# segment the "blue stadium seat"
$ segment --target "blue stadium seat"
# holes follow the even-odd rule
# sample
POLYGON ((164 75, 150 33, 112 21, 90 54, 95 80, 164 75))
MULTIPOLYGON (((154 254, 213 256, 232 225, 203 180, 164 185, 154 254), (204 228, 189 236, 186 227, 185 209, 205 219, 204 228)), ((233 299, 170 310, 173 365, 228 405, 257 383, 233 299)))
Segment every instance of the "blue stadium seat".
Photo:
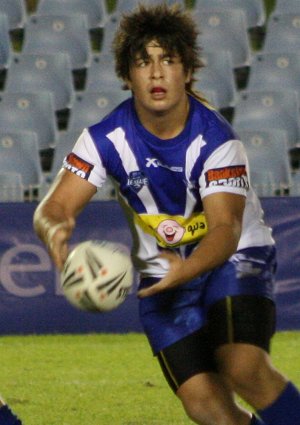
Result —
POLYGON ((40 0, 36 11, 37 15, 66 15, 79 14, 86 15, 89 29, 103 27, 107 18, 106 4, 104 0, 40 0))
POLYGON ((119 104, 131 95, 131 91, 115 90, 105 90, 107 91, 95 92, 84 92, 76 96, 70 115, 68 130, 81 130, 86 127, 94 124, 98 122, 114 109, 119 104))
POLYGON ((105 90, 109 88, 115 88, 115 90, 121 89, 123 84, 116 75, 115 71, 114 60, 113 55, 107 52, 105 52, 98 54, 94 54, 92 59, 91 64, 87 71, 85 91, 98 91, 105 90))
POLYGON ((201 33, 199 37, 199 43, 202 47, 204 51, 215 51, 226 50, 231 52, 233 65, 236 68, 248 66, 250 62, 251 54, 250 40, 249 40, 245 14, 242 10, 233 8, 217 9, 204 8, 200 11, 195 11, 194 16, 201 29, 201 33))
POLYGON ((210 7, 219 8, 235 8, 243 10, 246 16, 247 28, 252 28, 264 25, 266 20, 266 13, 264 4, 264 0, 196 0, 193 7, 195 11, 199 11, 201 15, 203 8, 212 8, 210 7))
POLYGON ((7 16, 4 14, 0 14, 0 69, 6 69, 9 67, 11 59, 12 53, 12 47, 9 34, 9 25, 7 16))
POLYGON ((64 53, 50 54, 35 54, 24 53, 14 55, 6 78, 5 91, 10 92, 16 92, 21 91, 31 93, 46 91, 52 93, 54 101, 54 106, 55 110, 69 109, 72 105, 75 94, 73 83, 73 79, 69 55, 64 53))
POLYGON ((279 86, 281 90, 293 90, 297 91, 300 103, 300 54, 293 52, 269 52, 263 53, 264 52, 254 55, 251 63, 247 89, 250 90, 262 90, 267 89, 271 90, 279 86))
POLYGON ((48 92, 32 93, 7 93, 5 92, 0 95, 0 132, 7 131, 14 129, 31 131, 37 133, 39 149, 44 150, 54 147, 57 139, 57 126, 52 96, 48 92))
POLYGON ((237 100, 234 112, 233 125, 237 131, 241 130, 266 129, 278 129, 285 130, 287 133, 289 150, 299 146, 300 138, 300 129, 299 102, 297 92, 291 91, 280 91, 278 88, 278 91, 272 90, 257 91, 251 90, 240 93, 237 100))
POLYGON ((25 26, 24 46, 22 51, 25 53, 48 53, 55 54, 60 52, 69 54, 71 62, 72 69, 80 69, 87 68, 90 64, 92 52, 89 33, 86 16, 77 14, 68 16, 59 15, 55 16, 43 15, 36 15, 30 17, 25 26))
POLYGON ((263 46, 263 52, 297 52, 299 55, 300 49, 300 14, 294 13, 274 14, 269 18, 266 30, 266 34, 263 46))
POLYGON ((44 182, 44 176, 41 167, 37 134, 33 132, 25 132, 11 130, 5 131, 0 128, 0 166, 1 172, 14 173, 17 171, 21 176, 24 189, 29 189, 35 187, 39 188, 44 182))
POLYGON ((238 134, 244 145, 247 153, 250 167, 250 175, 252 184, 254 188, 259 196, 273 196, 277 194, 284 194, 291 186, 291 169, 288 154, 287 135, 285 131, 281 130, 267 129, 269 130, 248 129, 250 130, 238 130, 238 134))
POLYGON ((27 18, 27 16, 25 0, 0 0, 0 13, 6 15, 8 19, 9 27, 10 30, 18 29, 19 28, 23 28, 27 18))
POLYGON ((236 88, 231 52, 223 50, 225 51, 204 51, 202 54, 202 59, 205 64, 205 67, 200 69, 195 75, 196 80, 193 87, 198 90, 204 93, 211 91, 215 93, 214 98, 214 105, 217 109, 231 107, 235 105, 237 90, 236 88))
POLYGON ((24 190, 21 173, 11 172, 0 172, 0 202, 23 202, 25 199, 24 194, 24 190))

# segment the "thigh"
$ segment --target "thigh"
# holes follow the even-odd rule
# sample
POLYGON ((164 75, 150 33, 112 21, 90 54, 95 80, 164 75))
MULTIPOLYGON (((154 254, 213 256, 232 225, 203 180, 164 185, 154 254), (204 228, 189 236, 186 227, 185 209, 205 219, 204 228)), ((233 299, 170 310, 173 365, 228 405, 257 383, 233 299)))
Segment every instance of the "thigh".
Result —
POLYGON ((270 341, 275 331, 276 315, 274 302, 268 298, 254 295, 239 295, 235 296, 229 296, 219 301, 210 307, 207 316, 207 326, 209 330, 210 340, 214 350, 225 344, 250 344, 258 347, 269 353, 270 348, 270 341))
POLYGON ((187 381, 193 376, 207 372, 211 372, 216 370, 211 346, 207 330, 205 327, 188 335, 157 353, 157 357, 164 375, 171 389, 176 393, 183 383, 187 381))
MULTIPOLYGON (((167 291, 148 297, 139 300, 139 311, 140 319, 147 337, 154 353, 154 355, 185 337, 202 328, 205 322, 205 317, 202 298, 203 291, 202 278, 192 281, 174 290, 167 291)), ((142 279, 141 288, 156 282, 154 278, 142 279)))

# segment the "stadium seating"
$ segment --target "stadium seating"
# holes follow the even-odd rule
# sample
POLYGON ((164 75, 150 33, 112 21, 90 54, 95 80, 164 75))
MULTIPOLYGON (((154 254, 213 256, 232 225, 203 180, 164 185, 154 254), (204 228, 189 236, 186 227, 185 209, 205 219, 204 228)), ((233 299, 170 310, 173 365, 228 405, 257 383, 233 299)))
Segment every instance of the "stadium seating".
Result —
POLYGON ((71 152, 75 143, 81 132, 81 130, 76 130, 74 131, 65 131, 59 132, 58 138, 53 157, 53 163, 52 161, 51 171, 48 177, 51 182, 62 166, 63 160, 66 155, 71 152))
POLYGON ((236 8, 241 9, 245 12, 247 25, 247 28, 251 28, 264 25, 266 18, 266 14, 263 0, 195 0, 194 9, 196 11, 198 10, 201 15, 203 8, 211 7, 228 8, 236 8))
POLYGON ((263 129, 271 128, 285 130, 288 137, 288 148, 292 149, 299 146, 300 134, 299 102, 297 92, 291 91, 287 91, 263 90, 265 91, 248 90, 239 94, 234 111, 233 125, 236 130, 263 129))
POLYGON ((115 33, 116 30, 118 25, 119 19, 118 15, 115 13, 108 18, 103 29, 103 36, 101 46, 101 53, 107 53, 111 54, 112 50, 112 44, 115 33))
POLYGON ((291 188, 290 193, 291 196, 295 196, 300 197, 300 174, 299 169, 298 171, 292 174, 291 188))
POLYGON ((300 4, 299 0, 276 0, 274 12, 272 13, 279 14, 284 13, 282 14, 291 13, 300 13, 300 4))
POLYGON ((260 90, 269 89, 271 90, 279 86, 281 90, 296 90, 298 94, 300 103, 300 54, 293 52, 283 52, 279 53, 275 52, 267 52, 265 53, 258 53, 254 55, 251 64, 247 89, 252 90, 260 90))
POLYGON ((4 14, 0 14, 0 69, 5 69, 9 67, 11 59, 12 52, 12 48, 10 39, 9 34, 9 24, 7 16, 4 14))
POLYGON ((300 14, 287 13, 283 14, 274 14, 269 18, 266 31, 266 35, 263 46, 263 52, 291 52, 295 51, 299 53, 300 51, 300 14))
POLYGON ((25 0, 0 0, 0 13, 6 15, 8 19, 9 29, 12 30, 20 28, 23 28, 27 18, 27 14, 26 9, 25 0))
POLYGON ((219 109, 235 106, 236 96, 237 94, 233 70, 232 57, 229 51, 204 51, 202 55, 202 59, 205 64, 205 67, 200 69, 194 77, 198 80, 194 82, 194 87, 204 93, 208 91, 212 91, 215 93, 214 98, 214 106, 219 109))
POLYGON ((121 90, 122 83, 117 77, 115 72, 114 61, 112 54, 106 52, 98 54, 94 54, 92 59, 91 64, 87 71, 85 91, 98 91, 105 90, 109 88, 115 88, 115 90, 121 90))
POLYGON ((87 68, 90 64, 92 52, 86 16, 77 14, 68 16, 60 15, 55 16, 43 15, 36 15, 30 17, 25 26, 23 53, 48 53, 55 54, 60 52, 69 54, 71 62, 72 69, 80 69, 87 68))
POLYGON ((61 110, 71 107, 75 94, 70 60, 69 55, 64 53, 50 54, 43 53, 35 54, 23 53, 14 55, 6 78, 5 91, 10 92, 16 92, 21 91, 30 93, 34 93, 42 91, 47 91, 53 94, 54 106, 55 110, 61 110))
POLYGON ((259 196, 272 196, 276 194, 284 194, 291 186, 291 168, 289 162, 288 156, 287 135, 285 131, 272 129, 264 130, 259 130, 255 129, 249 130, 238 130, 238 134, 245 147, 249 161, 250 167, 250 175, 253 186, 259 196))
POLYGON ((12 172, 0 172, 0 202, 22 202, 25 200, 24 193, 24 189, 22 181, 22 177, 20 173, 12 172))
POLYGON ((120 103, 131 95, 130 91, 114 90, 105 90, 107 91, 95 92, 84 92, 76 96, 70 115, 68 130, 81 130, 86 127, 97 123, 115 108, 120 103))
POLYGON ((212 50, 215 51, 226 50, 231 52, 233 65, 236 68, 247 66, 249 65, 251 54, 251 48, 247 29, 245 13, 241 9, 228 8, 222 10, 218 9, 203 8, 200 12, 195 11, 194 16, 201 29, 201 34, 199 38, 199 43, 202 47, 204 52, 212 50))
MULTIPOLYGON (((118 16, 125 12, 131 11, 140 3, 142 3, 138 0, 118 0, 116 5, 115 12, 118 16)), ((185 7, 185 1, 183 0, 166 0, 167 4, 171 5, 175 3, 179 4, 183 7, 185 7)), ((161 4, 163 2, 160 0, 144 0, 142 4, 148 4, 146 3, 153 5, 157 4, 161 4)))
POLYGON ((41 15, 64 15, 81 14, 86 15, 89 29, 100 27, 103 27, 107 18, 106 5, 104 0, 39 0, 36 14, 41 15))
POLYGON ((6 131, 10 131, 13 129, 32 131, 37 133, 39 149, 42 150, 46 150, 55 146, 57 135, 57 126, 52 97, 48 92, 32 93, 7 93, 5 92, 0 95, 0 132, 6 131))
POLYGON ((6 131, 0 129, 0 166, 1 172, 14 173, 17 171, 21 176, 24 189, 28 189, 34 187, 40 187, 44 181, 44 176, 41 167, 37 134, 33 132, 29 132, 23 131, 24 132, 10 130, 6 131))

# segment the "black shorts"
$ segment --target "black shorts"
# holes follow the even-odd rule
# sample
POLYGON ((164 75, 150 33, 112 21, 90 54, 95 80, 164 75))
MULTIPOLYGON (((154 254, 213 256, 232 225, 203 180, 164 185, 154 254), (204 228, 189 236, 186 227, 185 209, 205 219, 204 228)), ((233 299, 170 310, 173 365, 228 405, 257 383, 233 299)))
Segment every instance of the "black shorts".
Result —
POLYGON ((213 371, 218 372, 214 360, 214 352, 219 346, 229 343, 244 343, 258 346, 268 352, 270 349, 270 341, 275 331, 276 314, 274 302, 270 299, 261 296, 243 295, 237 296, 227 297, 219 301, 211 306, 208 312, 206 325, 199 330, 194 332, 162 350, 157 355, 161 367, 167 381, 174 392, 176 392, 181 384, 191 377, 200 373, 213 371))

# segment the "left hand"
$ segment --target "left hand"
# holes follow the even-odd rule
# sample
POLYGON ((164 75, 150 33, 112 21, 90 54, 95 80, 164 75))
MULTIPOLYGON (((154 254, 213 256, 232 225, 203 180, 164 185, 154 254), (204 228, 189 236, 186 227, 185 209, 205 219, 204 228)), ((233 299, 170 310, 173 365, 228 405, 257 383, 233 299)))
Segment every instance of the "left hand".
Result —
POLYGON ((184 279, 184 260, 173 252, 169 251, 165 251, 159 256, 162 258, 167 259, 170 265, 170 268, 168 272, 165 277, 158 282, 149 287, 142 289, 138 292, 138 296, 141 298, 147 297, 153 295, 162 291, 174 288, 184 283, 189 279, 184 279))

